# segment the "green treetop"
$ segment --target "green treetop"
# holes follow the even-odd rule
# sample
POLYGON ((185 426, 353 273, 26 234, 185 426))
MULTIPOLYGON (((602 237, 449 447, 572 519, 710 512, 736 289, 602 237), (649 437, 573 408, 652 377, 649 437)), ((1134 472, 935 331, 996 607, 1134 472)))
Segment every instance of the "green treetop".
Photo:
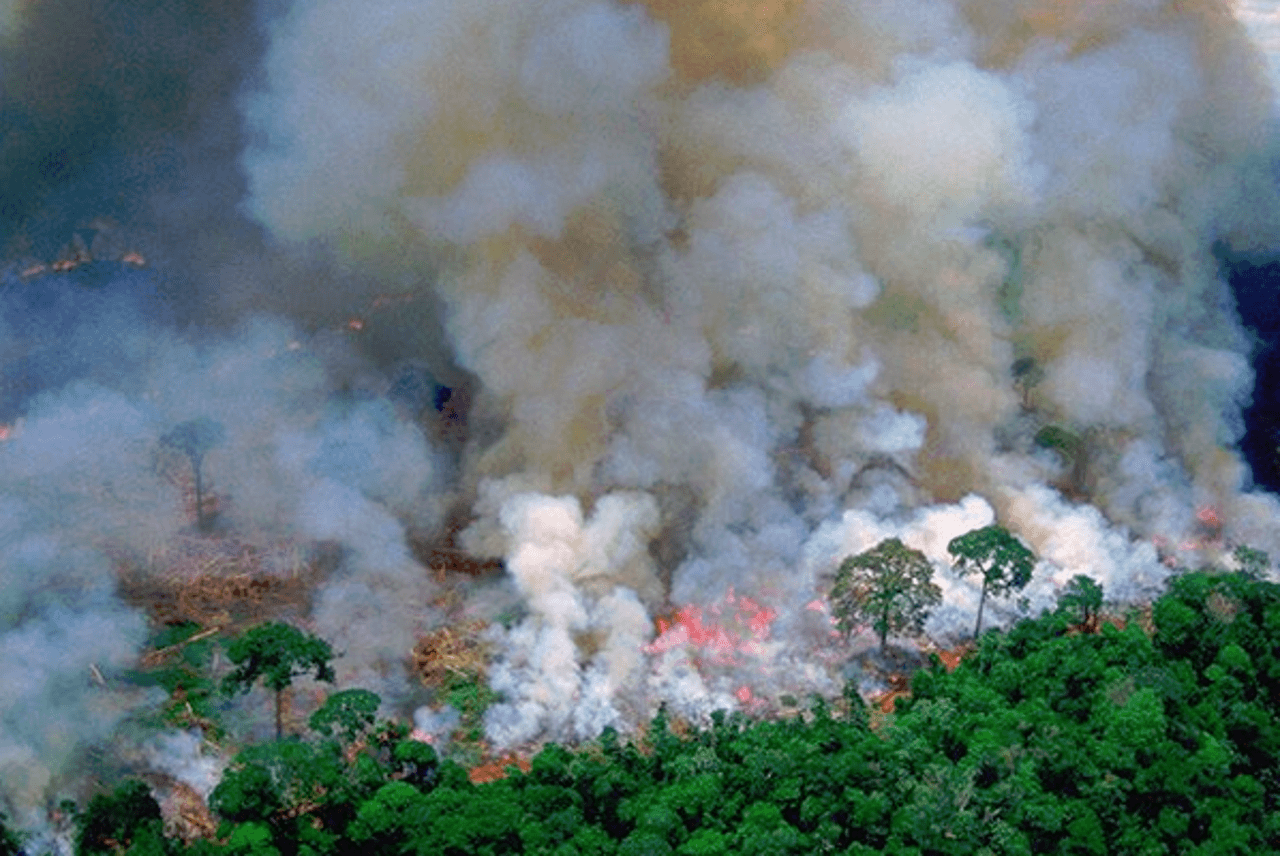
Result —
POLYGON ((1081 574, 1073 577, 1064 589, 1058 600, 1059 609, 1074 613, 1082 625, 1088 630, 1097 630, 1100 609, 1103 603, 1103 589, 1098 583, 1088 576, 1081 574))
POLYGON ((341 691, 330 696, 323 705, 310 717, 309 724, 312 729, 327 737, 336 735, 346 744, 352 743, 375 726, 377 709, 382 701, 378 695, 368 690, 356 688, 341 691))
POLYGON ((287 624, 268 621, 253 628, 231 643, 227 650, 228 658, 238 667, 223 679, 223 691, 229 695, 247 691, 260 679, 275 695, 276 739, 282 738, 282 694, 295 678, 314 671, 315 679, 333 683, 334 675, 330 662, 334 655, 328 643, 317 637, 303 632, 287 624))
POLYGON ((932 581, 933 567, 923 553, 905 546, 899 539, 891 538, 860 554, 845 559, 838 570, 830 597, 838 628, 847 635, 860 623, 870 623, 879 636, 881 649, 884 650, 888 633, 906 630, 921 631, 930 607, 941 601, 941 591, 932 581))
POLYGON ((1035 563, 1035 555, 1003 526, 991 525, 957 537, 949 543, 948 550, 954 558, 956 568, 961 574, 980 573, 983 580, 974 638, 980 634, 985 601, 989 593, 1001 595, 1013 590, 1021 590, 1030 580, 1035 563))

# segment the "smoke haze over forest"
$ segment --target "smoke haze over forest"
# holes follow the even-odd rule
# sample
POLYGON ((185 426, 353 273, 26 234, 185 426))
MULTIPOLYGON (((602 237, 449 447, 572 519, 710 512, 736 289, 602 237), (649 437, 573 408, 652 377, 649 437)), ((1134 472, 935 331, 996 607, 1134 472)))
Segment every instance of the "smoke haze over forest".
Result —
MULTIPOLYGON (((8 808, 29 820, 72 782, 77 754, 156 697, 93 680, 130 667, 147 637, 147 617, 117 595, 120 558, 154 556, 193 527, 180 489, 157 475, 156 452, 173 426, 204 417, 223 427, 204 464, 219 502, 216 537, 341 545, 299 619, 335 645, 341 684, 371 687, 401 713, 423 701, 404 661, 416 638, 447 620, 417 546, 441 541, 505 564, 505 577, 477 583, 463 612, 492 622, 490 684, 504 695, 484 723, 494 745, 586 738, 647 719, 660 702, 689 718, 783 693, 838 692, 841 676, 821 599, 841 558, 895 536, 933 559, 945 598, 926 629, 942 645, 970 632, 979 590, 949 570, 947 541, 998 519, 1041 557, 1026 596, 1034 613, 1074 574, 1089 573, 1118 601, 1151 597, 1173 566, 1224 561, 1238 543, 1280 554, 1280 507, 1239 452, 1254 388, 1258 341, 1226 273, 1272 262, 1280 242, 1274 93, 1266 62, 1225 0, 353 0, 122 2, 0 0, 0 424, 0 775, 8 808), (655 619, 691 605, 725 628, 725 656, 694 662, 686 646, 656 637, 655 619)), ((1006 602, 987 614, 999 626, 1019 614, 1006 602)), ((1273 300, 1264 280, 1250 280, 1254 299, 1273 300)))

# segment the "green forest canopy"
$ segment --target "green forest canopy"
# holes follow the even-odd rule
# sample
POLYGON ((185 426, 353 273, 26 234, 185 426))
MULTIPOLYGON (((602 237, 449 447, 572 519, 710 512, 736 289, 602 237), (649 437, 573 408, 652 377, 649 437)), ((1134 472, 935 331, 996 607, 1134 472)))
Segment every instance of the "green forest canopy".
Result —
POLYGON ((718 854, 849 853, 954 854, 1114 853, 1252 854, 1270 852, 1280 838, 1280 679, 1280 587, 1243 574, 1200 572, 1175 577, 1153 609, 1153 636, 1135 621, 1085 634, 1072 624, 1074 606, 983 635, 976 650, 949 674, 937 660, 914 677, 911 694, 884 726, 873 730, 856 691, 833 703, 814 697, 808 711, 786 720, 753 722, 737 714, 716 714, 708 727, 676 735, 661 711, 639 740, 624 743, 614 731, 573 750, 550 743, 533 759, 529 772, 473 786, 463 768, 387 721, 368 725, 366 696, 341 696, 316 725, 352 720, 352 727, 251 746, 237 757, 209 801, 223 821, 218 840, 186 843, 162 836, 155 813, 131 783, 95 801, 80 818, 83 852, 106 835, 114 852, 221 854, 718 854))

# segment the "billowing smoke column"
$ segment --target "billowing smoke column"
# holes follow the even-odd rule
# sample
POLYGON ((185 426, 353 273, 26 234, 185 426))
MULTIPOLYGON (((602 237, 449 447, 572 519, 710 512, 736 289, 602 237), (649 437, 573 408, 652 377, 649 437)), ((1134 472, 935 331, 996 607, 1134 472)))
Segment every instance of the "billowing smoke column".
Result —
MULTIPOLYGON (((824 686, 827 673, 795 664, 829 629, 804 607, 842 556, 898 534, 945 567, 947 539, 999 517, 1044 557, 1031 600, 1042 606, 1072 573, 1091 573, 1117 598, 1149 594, 1166 573, 1155 545, 1221 538, 1272 547, 1276 502, 1254 492, 1237 453, 1240 406, 1250 398, 1249 345, 1210 253, 1215 240, 1246 245, 1273 239, 1274 190, 1266 165, 1271 96, 1239 26, 1218 2, 663 2, 298 2, 272 23, 264 82, 244 104, 254 142, 244 154, 249 211, 282 241, 327 241, 361 257, 410 245, 438 261, 435 280, 455 358, 481 382, 477 407, 504 426, 497 442, 471 449, 465 476, 477 496, 468 547, 504 558, 531 614, 504 637, 497 675, 507 698, 488 722, 496 741, 587 735, 660 698, 692 714, 726 702, 738 684, 764 691, 824 686), (633 656, 647 611, 718 602, 727 595, 763 598, 778 617, 769 634, 718 670, 694 669, 684 648, 665 649, 648 667, 633 656), (1207 533, 1195 514, 1206 507, 1221 518, 1207 533)), ((937 638, 954 637, 971 616, 972 585, 947 577, 948 602, 931 623, 937 638)))
MULTIPOLYGON (((822 595, 841 558, 896 535, 934 560, 945 596, 927 631, 947 644, 970 629, 978 592, 949 569, 949 539, 999 519, 1042 557, 1025 597, 1036 611, 1076 572, 1095 576, 1113 599, 1141 599, 1158 588, 1172 560, 1194 565, 1239 542, 1280 553, 1276 500, 1256 491, 1234 447, 1251 390, 1250 349, 1212 250, 1273 248, 1278 242, 1272 95, 1259 59, 1223 0, 644 0, 310 0, 195 4, 171 15, 125 2, 0 3, 1 226, 10 267, 0 290, 0 548, 0 702, 0 777, 11 805, 29 809, 56 792, 60 766, 140 704, 113 679, 145 639, 145 621, 112 593, 112 568, 192 530, 179 488, 155 475, 155 455, 178 425, 218 425, 202 457, 216 502, 211 537, 337 543, 342 555, 301 618, 342 652, 340 675, 404 708, 418 703, 402 664, 416 636, 440 622, 433 583, 408 544, 463 509, 462 547, 506 562, 506 586, 472 611, 492 617, 502 597, 522 603, 511 626, 492 625, 490 683, 504 695, 485 722, 494 744, 584 737, 644 720, 663 701, 683 716, 770 704, 779 694, 838 690, 848 649, 835 643, 822 595), (151 263, 96 283, 25 275, 67 241, 94 254, 151 263), (446 406, 453 385, 470 433, 433 437, 417 414, 446 406)), ((175 770, 200 767, 173 734, 149 748, 175 770)), ((994 624, 1018 613, 996 603, 994 624)))

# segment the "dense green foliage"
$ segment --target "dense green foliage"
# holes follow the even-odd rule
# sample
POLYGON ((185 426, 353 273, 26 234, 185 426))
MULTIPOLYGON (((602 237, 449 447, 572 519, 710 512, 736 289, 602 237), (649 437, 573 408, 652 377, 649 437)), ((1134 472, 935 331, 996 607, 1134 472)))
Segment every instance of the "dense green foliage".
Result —
POLYGON ((941 591, 932 581, 933 567, 922 552, 906 547, 898 538, 891 538, 862 553, 848 558, 840 565, 829 598, 838 628, 847 635, 859 624, 870 624, 879 637, 882 651, 885 646, 888 633, 909 630, 920 632, 932 606, 941 601, 941 591))
POLYGON ((17 856, 21 852, 22 838, 18 833, 8 828, 5 816, 0 812, 0 856, 17 856))
POLYGON ((381 700, 376 694, 364 689, 349 689, 334 694, 328 697, 325 702, 309 719, 311 729, 326 737, 338 736, 344 743, 351 743, 371 729, 374 725, 377 711, 381 700))
MULTIPOLYGON (((530 771, 480 786, 469 783, 465 770, 424 744, 406 740, 404 728, 371 721, 372 694, 336 694, 312 723, 331 736, 297 737, 252 747, 238 755, 210 800, 223 822, 219 841, 190 844, 196 854, 619 854, 1089 854, 1251 854, 1275 852, 1280 830, 1280 588, 1247 575, 1196 572, 1177 577, 1153 609, 1154 637, 1133 617, 1123 629, 1105 623, 1097 633, 1080 632, 1068 608, 983 636, 977 649, 949 674, 938 660, 914 677, 911 697, 899 700, 896 713, 875 728, 855 691, 832 703, 816 697, 805 712, 778 722, 717 713, 706 728, 678 734, 661 711, 638 742, 625 743, 612 731, 576 751, 549 744, 533 759, 530 771)), ((139 854, 181 849, 137 833, 154 822, 149 807, 139 804, 140 824, 119 823, 115 810, 98 809, 100 836, 139 854)))
POLYGON ((1104 599, 1102 587, 1090 577, 1080 574, 1070 580, 1059 598, 1059 609, 1069 615, 1073 616, 1078 623, 1091 630, 1096 630, 1104 599))
POLYGON ((110 855, 127 849, 133 853, 162 852, 164 845, 160 808, 144 782, 133 780, 123 783, 111 793, 95 796, 84 812, 77 817, 76 851, 83 856, 110 855))
POLYGON ((169 696, 158 717, 164 724, 182 727, 198 726, 211 736, 220 735, 219 713, 216 707, 218 686, 209 673, 217 643, 216 633, 201 630, 199 623, 184 621, 165 625, 149 642, 148 647, 159 654, 157 661, 151 668, 134 672, 129 678, 137 685, 162 687, 169 696))
POLYGON ((438 690, 438 699, 460 713, 459 727, 454 734, 454 739, 464 744, 477 745, 483 740, 483 715, 490 706, 500 699, 500 695, 490 687, 481 674, 473 671, 449 671, 438 690))

